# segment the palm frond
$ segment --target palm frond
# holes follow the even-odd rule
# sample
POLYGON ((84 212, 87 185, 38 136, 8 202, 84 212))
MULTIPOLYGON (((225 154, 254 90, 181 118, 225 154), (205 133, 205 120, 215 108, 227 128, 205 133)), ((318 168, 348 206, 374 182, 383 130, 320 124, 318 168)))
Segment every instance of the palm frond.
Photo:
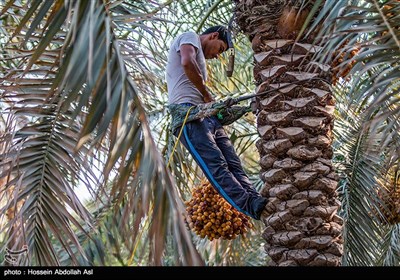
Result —
POLYGON ((399 224, 394 224, 396 225, 393 225, 386 231, 387 233, 384 240, 383 244, 383 248, 382 250, 384 253, 378 263, 387 266, 399 266, 400 262, 400 250, 399 246, 400 242, 399 237, 400 237, 399 224))
POLYGON ((347 106, 346 97, 344 93, 339 102, 335 133, 336 148, 335 155, 338 171, 342 178, 340 190, 342 202, 341 213, 345 220, 344 238, 345 244, 344 265, 376 265, 382 253, 382 238, 386 233, 384 229, 386 205, 383 199, 386 191, 378 180, 384 180, 386 172, 385 168, 387 159, 381 150, 381 144, 384 139, 384 134, 370 131, 365 129, 365 124, 369 119, 365 119, 353 110, 353 106, 347 106))
MULTIPOLYGON (((321 58, 330 59, 335 51, 349 53, 353 50, 357 50, 357 54, 353 57, 349 55, 345 55, 339 67, 343 69, 351 63, 355 63, 348 74, 351 78, 352 90, 348 93, 353 105, 359 106, 358 111, 362 111, 372 119, 365 125, 378 125, 384 119, 393 118, 398 119, 399 114, 397 105, 399 92, 400 74, 398 61, 400 57, 400 26, 398 18, 400 7, 399 1, 327 1, 319 15, 319 19, 314 23, 323 25, 320 36, 326 38, 326 43, 321 58)), ((389 137, 393 135, 390 127, 382 132, 389 137)))
MULTIPOLYGON (((14 38, 24 35, 25 45, 10 45, 15 53, 30 52, 26 59, 20 59, 18 72, 13 68, 2 82, 2 90, 7 93, 6 98, 10 115, 15 117, 9 124, 7 137, 9 145, 2 158, 2 175, 14 178, 2 188, 2 192, 14 191, 12 198, 2 210, 2 214, 11 209, 15 210, 15 222, 8 226, 9 237, 13 238, 11 231, 18 233, 19 240, 27 239, 34 256, 30 264, 60 264, 55 247, 50 242, 50 234, 68 253, 75 263, 80 262, 75 253, 85 255, 72 226, 85 232, 83 224, 96 225, 96 220, 90 216, 74 192, 79 180, 65 178, 81 178, 80 170, 98 164, 101 174, 89 173, 96 176, 89 181, 96 183, 96 195, 109 199, 99 201, 107 208, 119 210, 121 198, 127 199, 122 210, 122 218, 114 224, 123 227, 123 223, 130 220, 133 214, 137 220, 150 216, 158 231, 150 231, 150 240, 157 240, 159 245, 153 249, 152 264, 161 264, 164 245, 158 241, 170 234, 174 237, 174 243, 180 255, 175 258, 176 263, 194 265, 202 263, 184 227, 180 214, 183 208, 176 193, 170 176, 152 138, 145 111, 138 94, 138 90, 129 75, 118 36, 122 33, 113 22, 114 10, 122 7, 93 1, 69 1, 60 6, 61 0, 54 3, 47 1, 43 4, 26 7, 25 20, 17 27, 14 38), (98 151, 106 155, 102 160, 95 160, 86 165, 84 160, 98 151), (17 127, 18 115, 31 115, 27 123, 17 127), (19 82, 32 76, 36 78, 22 89, 19 82), (46 57, 48 50, 56 50, 56 55, 50 58, 46 57), (29 230, 27 235, 14 228, 19 226, 29 230), (15 205, 15 201, 24 203, 20 208, 15 205), (78 218, 72 216, 69 211, 74 211, 78 218), (45 76, 48 84, 42 84, 45 76), (143 202, 135 204, 138 199, 143 202), (66 205, 72 209, 67 211, 66 205)), ((125 5, 122 10, 126 13, 124 20, 135 19, 143 14, 135 13, 137 6, 125 5)), ((121 231, 125 240, 134 240, 137 233, 129 229, 121 231)), ((99 255, 105 255, 100 246, 95 242, 99 255)), ((18 56, 9 55, 9 59, 17 60, 18 56)), ((137 48, 137 44, 131 44, 131 49, 137 48)))

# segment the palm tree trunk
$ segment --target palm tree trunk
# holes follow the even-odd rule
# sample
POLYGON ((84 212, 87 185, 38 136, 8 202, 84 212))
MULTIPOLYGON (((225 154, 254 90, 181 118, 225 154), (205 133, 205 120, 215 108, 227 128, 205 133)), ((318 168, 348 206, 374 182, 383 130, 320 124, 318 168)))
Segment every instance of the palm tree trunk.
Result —
POLYGON ((267 1, 235 0, 236 23, 251 41, 254 54, 254 77, 257 86, 256 93, 272 89, 277 90, 257 100, 257 126, 260 137, 256 144, 260 155, 260 175, 265 184, 262 190, 262 195, 270 199, 267 206, 268 216, 263 219, 266 227, 262 235, 267 243, 265 249, 270 258, 270 265, 285 266, 340 266, 343 250, 341 234, 343 221, 336 215, 339 205, 337 194, 338 178, 331 163, 332 155, 332 138, 334 99, 330 90, 331 77, 330 67, 313 61, 313 56, 321 48, 315 44, 315 38, 310 36, 295 40, 308 14, 309 7, 297 5, 296 1, 272 0, 267 1))

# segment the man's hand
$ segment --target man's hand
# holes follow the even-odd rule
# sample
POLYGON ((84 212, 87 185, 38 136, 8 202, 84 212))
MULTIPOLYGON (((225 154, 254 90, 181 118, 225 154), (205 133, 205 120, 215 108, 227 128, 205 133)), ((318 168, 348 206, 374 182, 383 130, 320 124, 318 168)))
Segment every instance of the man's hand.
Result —
POLYGON ((214 97, 211 95, 209 91, 206 91, 205 95, 204 93, 203 95, 203 99, 205 102, 206 103, 212 102, 215 101, 214 97))

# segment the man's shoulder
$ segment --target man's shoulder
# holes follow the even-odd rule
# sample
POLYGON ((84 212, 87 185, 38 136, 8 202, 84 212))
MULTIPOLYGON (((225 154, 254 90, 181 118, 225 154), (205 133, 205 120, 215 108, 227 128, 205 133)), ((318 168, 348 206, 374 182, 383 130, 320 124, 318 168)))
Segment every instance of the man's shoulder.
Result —
POLYGON ((199 44, 199 35, 193 31, 187 31, 178 35, 172 43, 178 46, 179 46, 183 44, 191 44, 198 48, 199 44))

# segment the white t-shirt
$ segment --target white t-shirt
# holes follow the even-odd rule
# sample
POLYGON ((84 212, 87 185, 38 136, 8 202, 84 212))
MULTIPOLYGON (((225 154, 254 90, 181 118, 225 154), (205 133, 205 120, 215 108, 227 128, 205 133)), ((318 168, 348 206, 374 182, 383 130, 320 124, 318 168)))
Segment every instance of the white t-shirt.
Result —
POLYGON ((191 103, 197 105, 197 104, 204 103, 203 96, 191 81, 187 77, 181 64, 180 45, 187 44, 193 45, 196 49, 196 59, 203 77, 204 81, 206 81, 207 77, 206 63, 203 51, 202 52, 200 37, 194 32, 189 31, 181 34, 173 40, 169 51, 166 72, 166 77, 168 92, 168 104, 191 103))

